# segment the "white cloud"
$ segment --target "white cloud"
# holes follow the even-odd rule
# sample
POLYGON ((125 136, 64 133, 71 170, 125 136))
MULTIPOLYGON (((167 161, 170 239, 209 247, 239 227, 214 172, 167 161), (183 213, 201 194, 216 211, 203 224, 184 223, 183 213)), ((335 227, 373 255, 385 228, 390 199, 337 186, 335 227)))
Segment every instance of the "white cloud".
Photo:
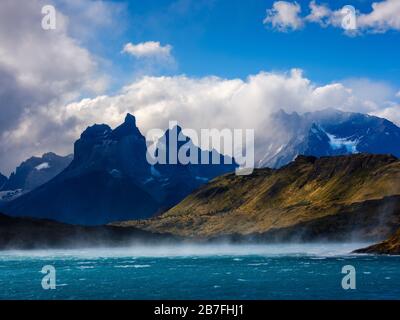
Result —
POLYGON ((385 108, 381 110, 377 110, 377 111, 371 113, 371 114, 388 119, 397 124, 398 126, 400 123, 400 104, 396 105, 394 105, 390 107, 385 108))
POLYGON ((171 59, 171 54, 172 46, 168 44, 164 46, 161 45, 160 42, 152 41, 145 42, 136 44, 128 43, 123 47, 123 52, 134 56, 137 58, 143 58, 154 57, 158 58, 171 59))
POLYGON ((129 55, 135 57, 134 66, 133 70, 136 78, 146 75, 158 75, 162 74, 167 71, 177 71, 177 63, 174 58, 171 52, 173 48, 171 45, 167 44, 163 46, 157 41, 146 41, 148 42, 136 43, 138 44, 129 43, 125 44, 121 52, 129 55))
POLYGON ((285 32, 291 30, 295 30, 299 29, 303 26, 303 22, 299 15, 301 11, 300 5, 296 2, 291 3, 286 1, 275 1, 273 5, 272 9, 268 9, 263 24, 270 25, 280 31, 285 32))
POLYGON ((271 121, 271 114, 281 109, 291 112, 295 111, 300 113, 328 108, 336 108, 348 111, 358 111, 385 116, 394 121, 400 121, 396 115, 399 108, 389 101, 397 93, 384 84, 364 79, 352 79, 336 83, 317 85, 303 75, 302 70, 294 69, 286 73, 264 72, 249 76, 246 80, 237 78, 227 79, 215 77, 191 78, 183 75, 167 77, 146 76, 125 87, 117 94, 112 96, 102 95, 92 99, 86 99, 61 106, 57 105, 40 109, 40 115, 36 117, 26 117, 16 129, 9 132, 7 138, 14 149, 27 145, 33 146, 36 153, 52 150, 66 154, 71 152, 74 141, 86 127, 95 123, 105 123, 116 127, 129 111, 137 116, 137 123, 143 134, 153 128, 167 128, 169 120, 176 120, 184 127, 196 129, 207 128, 254 128, 256 136, 256 156, 264 154, 266 146, 271 139, 278 140, 284 133, 282 128, 277 128, 271 121), (44 134, 49 131, 63 133, 58 135, 44 134))
POLYGON ((372 4, 372 11, 367 14, 361 14, 358 18, 358 24, 361 29, 365 29, 369 31, 376 32, 385 32, 389 30, 400 30, 400 1, 396 0, 384 0, 386 1, 376 2, 372 4))
POLYGON ((82 40, 88 41, 89 40, 97 41, 98 36, 112 33, 114 37, 124 29, 125 25, 125 19, 126 5, 121 2, 98 0, 91 1, 83 0, 53 0, 57 9, 61 10, 67 18, 67 24, 68 32, 72 37, 77 38, 82 42, 82 40))
MULTIPOLYGON (((267 16, 263 22, 270 24, 279 31, 297 30, 306 23, 316 23, 323 27, 331 26, 337 28, 342 28, 342 22, 344 15, 341 8, 332 9, 326 4, 318 4, 316 0, 312 0, 309 4, 310 13, 305 16, 300 16, 301 8, 297 2, 278 1, 274 3, 272 9, 267 10, 267 16)), ((382 33, 391 30, 400 31, 400 0, 385 0, 372 3, 372 10, 368 13, 357 12, 357 32, 344 32, 349 35, 355 35, 367 32, 372 33, 382 33)))
MULTIPOLYGON (((60 8, 63 1, 26 0, 6 0, 0 2, 0 111, 2 115, 0 119, 0 167, 8 172, 19 162, 40 151, 46 151, 53 145, 46 145, 47 136, 61 135, 57 130, 63 127, 55 124, 46 117, 42 120, 41 115, 55 106, 62 106, 79 98, 83 94, 97 95, 103 91, 107 85, 107 78, 99 72, 99 60, 75 38, 70 37, 70 28, 71 22, 60 8), (49 4, 55 5, 56 13, 56 30, 45 30, 41 28, 42 14, 42 7, 49 4)), ((91 24, 89 14, 87 20, 79 22, 91 24)), ((76 4, 82 0, 75 0, 71 2, 76 4)), ((97 6, 98 1, 92 1, 93 5, 97 6)), ((86 5, 86 9, 90 10, 90 5, 86 5)), ((83 8, 80 14, 85 14, 83 8)))
POLYGON ((304 18, 305 22, 316 23, 322 26, 322 27, 326 27, 330 25, 337 27, 341 27, 342 14, 340 10, 332 11, 327 4, 319 4, 314 0, 309 3, 310 12, 309 15, 304 18))
POLYGON ((367 109, 361 111, 367 112, 371 112, 384 107, 388 103, 395 98, 396 94, 396 88, 392 86, 388 83, 383 81, 373 81, 369 79, 365 78, 351 78, 343 81, 343 83, 346 87, 351 88, 352 92, 355 96, 362 97, 364 101, 369 101, 370 107, 373 103, 375 105, 374 109, 367 109))
POLYGON ((321 5, 318 5, 315 1, 311 1, 309 5, 311 11, 310 13, 306 18, 307 21, 318 23, 324 26, 327 24, 325 20, 330 17, 331 13, 331 11, 329 7, 325 4, 321 5))

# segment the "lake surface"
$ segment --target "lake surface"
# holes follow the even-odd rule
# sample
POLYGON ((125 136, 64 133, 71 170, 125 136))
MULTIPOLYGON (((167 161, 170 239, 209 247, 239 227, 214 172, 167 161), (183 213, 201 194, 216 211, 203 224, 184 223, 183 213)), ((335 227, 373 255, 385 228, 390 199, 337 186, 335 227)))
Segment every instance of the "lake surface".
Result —
POLYGON ((222 245, 187 245, 148 247, 139 245, 128 248, 73 250, 21 251, 0 251, 0 299, 400 299, 400 257, 348 254, 353 250, 367 244, 270 245, 222 245), (46 290, 42 289, 42 268, 47 265, 55 266, 56 274, 56 290, 46 290), (341 269, 348 264, 356 269, 356 290, 344 290, 341 283, 344 276, 341 269))

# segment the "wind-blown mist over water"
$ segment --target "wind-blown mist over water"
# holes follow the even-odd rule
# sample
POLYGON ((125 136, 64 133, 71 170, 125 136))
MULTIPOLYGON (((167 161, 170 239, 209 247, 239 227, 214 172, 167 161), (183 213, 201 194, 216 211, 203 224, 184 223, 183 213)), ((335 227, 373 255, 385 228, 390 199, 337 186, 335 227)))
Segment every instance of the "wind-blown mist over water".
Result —
POLYGON ((0 254, 0 257, 35 257, 50 258, 57 257, 61 258, 70 256, 75 257, 82 257, 93 258, 106 257, 110 258, 115 257, 167 257, 190 256, 226 256, 241 255, 245 256, 252 255, 268 256, 273 255, 293 255, 297 254, 304 255, 321 255, 325 256, 336 255, 345 255, 350 253, 354 250, 369 245, 368 243, 340 243, 336 244, 328 243, 296 244, 281 244, 277 245, 259 244, 251 244, 247 245, 239 244, 220 243, 218 244, 201 244, 147 245, 138 244, 129 247, 115 248, 86 249, 80 250, 76 249, 66 250, 37 250, 31 251, 15 250, 5 251, 0 254))
POLYGON ((7 299, 349 299, 370 298, 379 299, 388 298, 397 299, 400 295, 400 278, 399 257, 385 257, 349 254, 353 250, 368 245, 359 243, 341 244, 326 244, 275 245, 192 245, 136 246, 125 248, 74 250, 6 251, 0 253, 0 299, 7 299), (43 276, 40 272, 45 265, 53 265, 56 269, 56 281, 57 285, 55 290, 43 290, 41 284, 43 276), (356 269, 357 290, 344 290, 341 285, 344 276, 341 272, 344 265, 353 265, 356 269))

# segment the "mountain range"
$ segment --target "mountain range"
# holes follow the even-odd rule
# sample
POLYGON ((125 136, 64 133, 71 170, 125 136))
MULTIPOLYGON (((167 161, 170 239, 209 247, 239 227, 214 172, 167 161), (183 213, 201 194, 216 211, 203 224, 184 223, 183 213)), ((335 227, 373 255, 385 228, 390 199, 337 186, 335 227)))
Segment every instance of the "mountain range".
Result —
POLYGON ((0 201, 10 201, 23 194, 28 192, 49 181, 65 169, 71 162, 73 158, 73 155, 64 156, 60 156, 54 153, 50 152, 44 154, 40 157, 32 157, 21 163, 12 174, 8 178, 0 174, 0 201))
POLYGON ((392 154, 400 158, 400 128, 393 123, 385 119, 369 115, 358 113, 344 112, 333 109, 327 109, 322 111, 310 112, 300 115, 296 112, 289 114, 282 110, 272 115, 272 120, 277 132, 282 132, 272 139, 265 147, 266 151, 259 161, 258 166, 265 167, 278 168, 292 161, 299 155, 310 155, 318 157, 360 153, 383 154, 392 154))
MULTIPOLYGON (((114 130, 105 124, 96 124, 87 128, 74 145, 74 154, 65 158, 49 152, 41 157, 33 157, 22 163, 8 179, 0 174, 0 208, 4 213, 14 216, 27 216, 50 219, 68 223, 87 225, 99 225, 115 221, 148 219, 167 211, 182 202, 186 206, 186 197, 206 184, 205 188, 214 185, 212 179, 233 171, 238 167, 233 159, 220 154, 215 150, 202 150, 193 144, 189 137, 184 136, 181 127, 177 126, 168 129, 155 145, 155 156, 162 151, 170 150, 170 137, 180 136, 177 147, 190 146, 201 158, 220 158, 221 164, 178 164, 167 162, 163 164, 150 164, 146 156, 148 144, 138 128, 134 115, 127 114, 124 122, 114 130)), ((265 149, 264 155, 257 165, 262 167, 281 168, 286 170, 289 163, 295 159, 307 159, 298 155, 322 157, 364 153, 400 155, 400 128, 388 120, 358 113, 350 113, 330 109, 300 115, 296 113, 289 114, 282 110, 272 115, 273 123, 285 130, 278 130, 276 136, 265 149)), ((247 187, 243 182, 261 179, 258 171, 251 176, 241 179, 231 175, 233 183, 237 183, 236 198, 241 201, 247 187)), ((286 182, 283 176, 273 190, 286 182)), ((267 230, 253 227, 255 232, 263 232, 267 230)), ((255 187, 253 196, 257 198, 257 192, 262 192, 255 187)), ((261 172, 268 173, 272 169, 264 168, 261 172)), ((207 192, 204 199, 207 203, 210 199, 207 192)), ((248 225, 248 223, 238 223, 238 227, 248 225)), ((210 208, 207 212, 219 210, 210 208)), ((306 193, 301 196, 307 197, 306 193)))
MULTIPOLYGON (((50 181, 8 203, 2 208, 5 213, 15 216, 29 216, 41 218, 47 218, 69 223, 87 225, 96 225, 118 220, 146 218, 157 214, 176 204, 192 191, 216 176, 229 172, 234 171, 237 166, 232 160, 231 164, 189 165, 175 165, 167 163, 161 167, 157 165, 153 166, 148 162, 146 157, 147 149, 146 140, 137 127, 135 117, 129 114, 125 118, 125 122, 113 130, 106 124, 96 124, 86 129, 75 143, 74 148, 74 157, 68 167, 50 181)), ((166 130, 167 137, 172 130, 180 131, 179 126, 166 130)), ((211 155, 213 151, 207 151, 211 155)))
POLYGON ((198 242, 258 242, 265 243, 290 241, 295 242, 326 241, 378 241, 389 238, 377 245, 354 251, 358 253, 400 254, 400 186, 398 182, 400 175, 400 160, 390 155, 357 154, 344 156, 322 157, 300 156, 293 162, 279 169, 256 169, 252 176, 239 176, 229 173, 214 179, 188 196, 183 201, 159 216, 142 220, 123 221, 101 226, 82 226, 66 224, 51 220, 22 217, 11 217, 0 213, 0 249, 67 248, 80 248, 98 246, 125 246, 133 243, 198 242))

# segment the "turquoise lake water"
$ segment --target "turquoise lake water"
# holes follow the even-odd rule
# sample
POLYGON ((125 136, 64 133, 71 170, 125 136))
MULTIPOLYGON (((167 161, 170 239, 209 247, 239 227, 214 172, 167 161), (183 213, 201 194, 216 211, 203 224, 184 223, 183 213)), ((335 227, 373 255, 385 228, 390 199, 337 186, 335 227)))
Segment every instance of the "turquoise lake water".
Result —
POLYGON ((148 247, 139 245, 128 248, 96 249, 81 250, 11 251, 0 252, 0 299, 400 299, 400 257, 348 254, 353 250, 367 244, 264 245, 191 245, 148 247), (354 266, 356 273, 356 290, 343 290, 341 283, 344 276, 341 272, 344 265, 354 266), (44 290, 41 283, 44 276, 41 272, 44 265, 54 266, 56 273, 56 290, 44 290))

